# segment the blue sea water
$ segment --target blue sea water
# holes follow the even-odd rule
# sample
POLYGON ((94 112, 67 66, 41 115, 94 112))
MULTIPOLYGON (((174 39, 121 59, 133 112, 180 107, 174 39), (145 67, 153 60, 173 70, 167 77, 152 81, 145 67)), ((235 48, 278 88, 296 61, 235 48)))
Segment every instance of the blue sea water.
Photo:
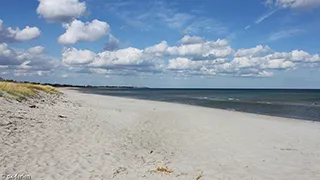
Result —
POLYGON ((150 100, 162 101, 180 103, 199 106, 224 109, 238 111, 261 114, 284 117, 302 119, 307 120, 320 121, 320 90, 305 90, 283 89, 151 89, 147 88, 119 89, 97 88, 83 88, 79 90, 86 93, 92 93, 106 95, 125 97, 150 100))

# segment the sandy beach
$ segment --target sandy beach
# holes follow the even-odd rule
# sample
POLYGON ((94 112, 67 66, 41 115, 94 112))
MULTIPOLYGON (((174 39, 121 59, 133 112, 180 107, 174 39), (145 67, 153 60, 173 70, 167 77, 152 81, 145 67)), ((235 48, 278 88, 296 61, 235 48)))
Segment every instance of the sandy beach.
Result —
POLYGON ((320 180, 320 123, 316 122, 258 115, 170 103, 131 99, 80 93, 79 91, 64 88, 60 89, 64 94, 59 96, 53 95, 40 99, 29 100, 25 102, 10 101, 0 98, 0 175, 7 178, 8 175, 21 174, 29 175, 34 179, 57 180, 70 179, 120 179, 129 180, 145 179, 216 180, 320 180), (156 171, 165 167, 170 173, 156 171))

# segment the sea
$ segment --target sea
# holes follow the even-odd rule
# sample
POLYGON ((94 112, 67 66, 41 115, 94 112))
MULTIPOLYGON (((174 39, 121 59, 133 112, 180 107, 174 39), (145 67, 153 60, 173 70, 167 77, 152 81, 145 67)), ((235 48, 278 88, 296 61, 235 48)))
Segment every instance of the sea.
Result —
POLYGON ((100 88, 83 88, 79 90, 83 92, 88 93, 131 98, 149 100, 171 102, 213 108, 252 113, 275 116, 298 119, 316 121, 320 121, 320 90, 287 89, 167 89, 137 88, 126 88, 120 89, 104 88, 98 87, 100 88))

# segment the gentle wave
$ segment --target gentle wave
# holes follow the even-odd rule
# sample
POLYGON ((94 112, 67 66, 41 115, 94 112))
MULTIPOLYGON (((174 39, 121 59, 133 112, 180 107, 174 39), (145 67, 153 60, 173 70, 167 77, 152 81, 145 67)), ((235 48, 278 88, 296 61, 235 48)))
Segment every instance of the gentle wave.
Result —
POLYGON ((192 99, 207 100, 216 101, 229 102, 231 101, 236 102, 247 103, 256 104, 254 103, 260 104, 264 104, 273 105, 271 104, 278 105, 282 105, 299 106, 307 106, 305 107, 312 106, 320 106, 320 103, 316 102, 282 102, 276 101, 272 102, 268 101, 250 101, 246 100, 246 101, 236 98, 223 98, 209 97, 206 96, 202 97, 196 97, 192 99))
POLYGON ((125 97, 163 101, 195 105, 216 108, 224 109, 232 111, 241 111, 253 113, 272 115, 286 117, 297 118, 320 121, 320 90, 249 90, 242 89, 238 90, 232 89, 233 90, 205 89, 130 89, 122 90, 94 89, 95 88, 89 89, 87 88, 82 90, 91 93, 111 95, 125 97))

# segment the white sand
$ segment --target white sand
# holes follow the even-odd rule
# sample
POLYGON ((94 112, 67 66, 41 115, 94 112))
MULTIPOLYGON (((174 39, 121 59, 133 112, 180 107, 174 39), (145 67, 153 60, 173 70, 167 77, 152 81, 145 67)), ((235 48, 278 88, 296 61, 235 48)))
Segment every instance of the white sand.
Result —
POLYGON ((0 99, 0 136, 0 175, 22 173, 31 175, 32 179, 71 179, 130 179, 134 180, 145 179, 177 179, 190 180, 194 179, 203 172, 202 180, 320 180, 320 123, 308 121, 280 118, 220 110, 176 104, 85 94, 71 90, 63 89, 65 96, 55 99, 55 103, 41 102, 11 103, 0 99), (155 171, 159 167, 167 167, 174 171, 170 174, 155 171), (36 104, 38 108, 29 108, 27 104, 36 104), (59 114, 67 118, 58 118, 59 114))

